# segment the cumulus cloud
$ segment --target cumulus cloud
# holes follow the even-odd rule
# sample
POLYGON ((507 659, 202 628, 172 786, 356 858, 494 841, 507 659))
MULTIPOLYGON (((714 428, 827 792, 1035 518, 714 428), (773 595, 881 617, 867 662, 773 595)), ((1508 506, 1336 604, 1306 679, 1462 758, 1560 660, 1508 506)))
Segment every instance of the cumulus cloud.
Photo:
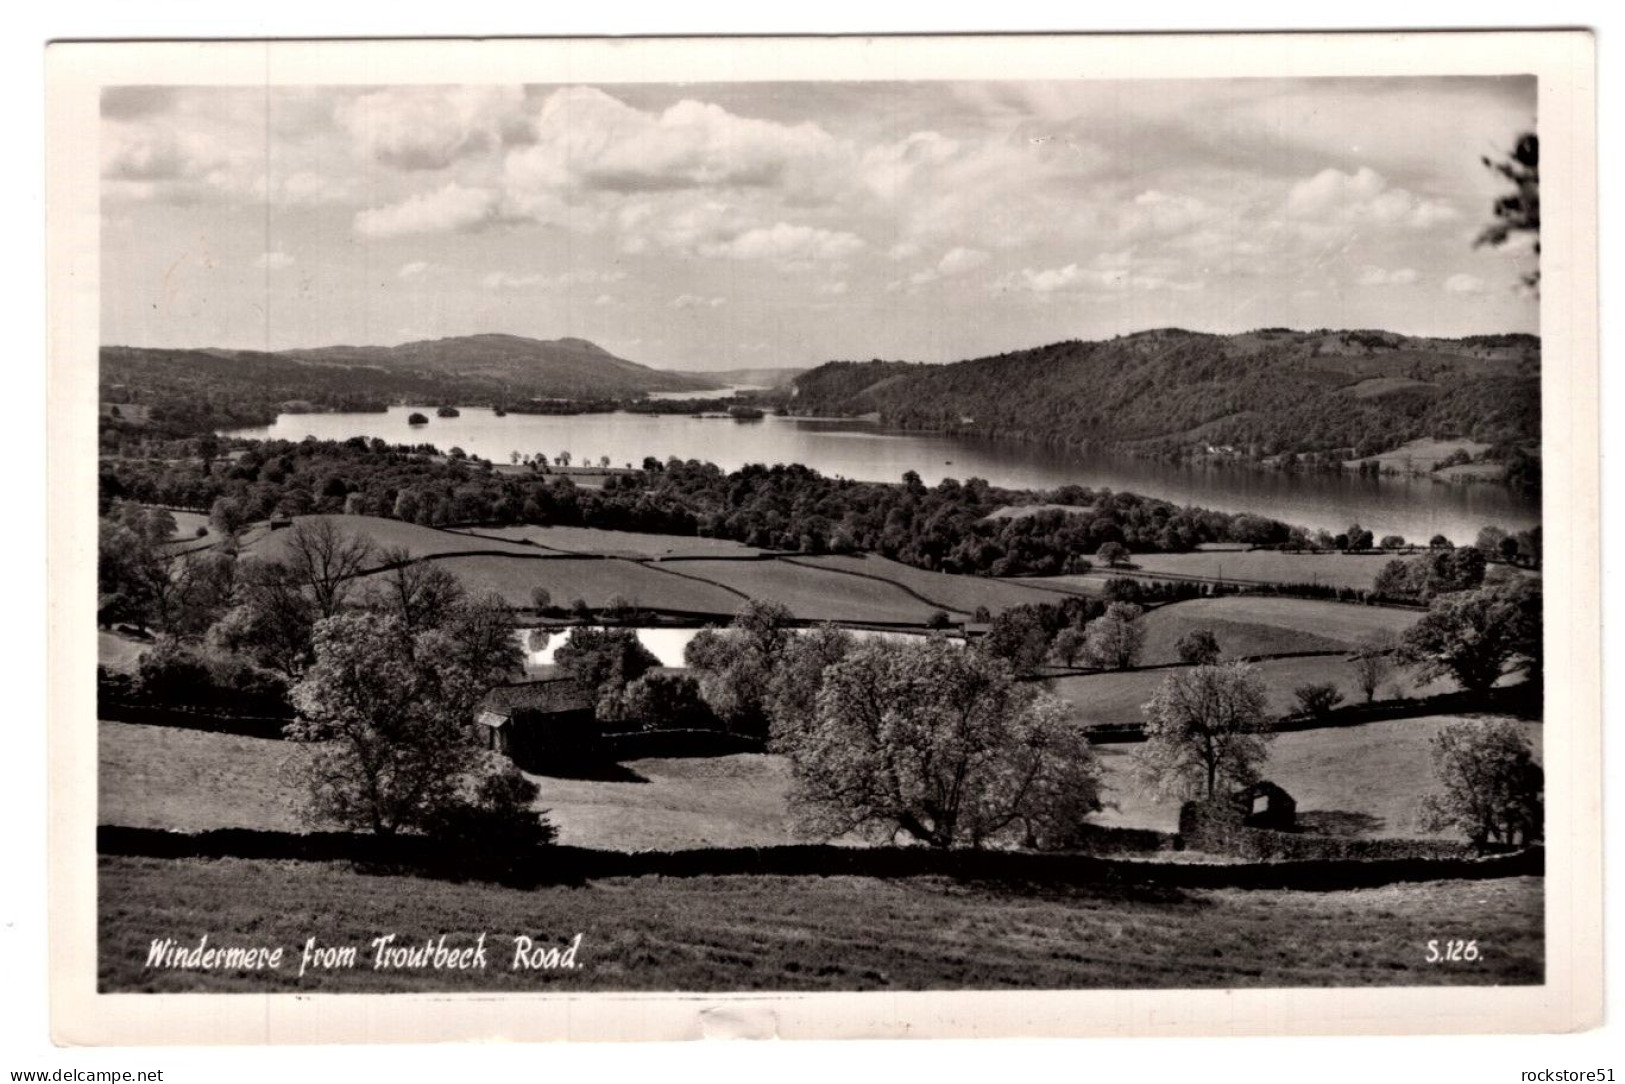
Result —
POLYGON ((482 285, 487 289, 522 289, 539 287, 549 283, 549 278, 541 274, 525 274, 517 275, 495 270, 485 275, 482 280, 482 285))
POLYGON ((474 230, 501 218, 498 197, 490 190, 465 187, 454 182, 432 191, 413 195, 400 202, 382 207, 363 210, 356 215, 354 224, 357 232, 369 238, 382 239, 409 234, 474 230))
POLYGON ((1449 293, 1461 295, 1483 294, 1486 285, 1483 279, 1467 273, 1456 273, 1445 279, 1442 285, 1443 290, 1449 293))
POLYGON ((972 248, 955 247, 944 254, 935 265, 914 273, 907 279, 907 285, 914 287, 921 287, 942 279, 964 274, 985 264, 990 258, 986 251, 972 248))
POLYGON ((616 269, 606 271, 588 268, 577 268, 552 276, 541 273, 526 273, 518 274, 494 270, 483 277, 482 282, 489 289, 509 288, 518 289, 548 286, 566 288, 581 285, 608 285, 627 279, 627 271, 616 269))
POLYGON ((568 286, 573 285, 610 284, 625 280, 629 276, 626 271, 618 269, 605 271, 586 268, 565 271, 554 280, 560 285, 568 286))
POLYGON ((725 304, 726 298, 719 296, 705 297, 685 293, 673 299, 671 303, 672 307, 678 309, 707 308, 716 308, 725 304))
POLYGON ((1129 253, 1104 253, 1094 261, 1094 266, 1081 266, 1074 262, 1060 267, 1044 269, 1027 268, 1005 274, 993 283, 993 293, 1023 292, 1043 297, 1066 291, 1082 290, 1110 292, 1123 290, 1191 292, 1204 290, 1206 283, 1199 279, 1175 279, 1169 273, 1129 264, 1129 253))
POLYGON ((1389 270, 1374 266, 1367 266, 1361 270, 1355 281, 1358 286, 1373 287, 1407 285, 1415 283, 1419 277, 1418 272, 1412 268, 1389 270))
POLYGON ((1007 292, 1020 290, 1040 295, 1047 295, 1083 283, 1090 276, 1074 262, 1062 267, 1038 270, 1027 268, 1002 276, 995 285, 995 292, 1007 292))
POLYGON ((781 221, 770 227, 759 227, 747 230, 728 240, 707 242, 699 245, 701 255, 742 260, 771 260, 785 267, 803 266, 818 261, 836 261, 852 256, 865 247, 865 242, 855 234, 781 221))
POLYGON ((1120 214, 1120 227, 1124 235, 1131 238, 1166 236, 1188 232, 1216 217, 1220 212, 1199 197, 1148 189, 1138 194, 1120 214))
POLYGON ((707 187, 730 188, 807 184, 840 151, 836 140, 815 123, 784 124, 736 115, 717 105, 686 98, 659 112, 639 110, 594 87, 569 87, 549 94, 532 122, 533 145, 510 154, 505 168, 509 183, 521 191, 571 186, 628 193, 707 187))
POLYGON ((357 150, 367 157, 402 170, 440 170, 467 156, 480 153, 500 144, 505 131, 521 134, 519 113, 525 98, 518 86, 404 86, 371 92, 339 104, 334 117, 348 134, 357 150))
POLYGON ((398 277, 404 280, 410 280, 420 278, 428 272, 432 265, 426 261, 412 261, 402 265, 397 272, 398 277))
POLYGON ((278 270, 287 268, 296 262, 294 257, 282 251, 270 251, 262 254, 255 260, 254 267, 263 269, 278 270))
POLYGON ((1330 167, 1293 185, 1287 196, 1285 211, 1290 218, 1311 222, 1357 224, 1366 223, 1424 229, 1459 218, 1459 212, 1449 202, 1421 197, 1401 188, 1391 187, 1382 175, 1367 166, 1351 174, 1330 167))

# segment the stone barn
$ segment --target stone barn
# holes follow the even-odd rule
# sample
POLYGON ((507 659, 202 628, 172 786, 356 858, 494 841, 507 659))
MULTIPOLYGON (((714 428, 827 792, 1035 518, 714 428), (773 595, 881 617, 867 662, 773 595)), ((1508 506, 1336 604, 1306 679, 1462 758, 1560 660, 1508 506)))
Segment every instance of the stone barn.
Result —
POLYGON ((576 681, 562 676, 547 679, 504 684, 491 689, 482 701, 475 720, 481 742, 488 748, 507 756, 521 767, 545 766, 548 762, 580 760, 592 754, 601 736, 592 695, 576 681))
POLYGON ((1242 822, 1246 827, 1291 831, 1296 827, 1296 802, 1285 789, 1267 780, 1262 780, 1231 794, 1230 800, 1241 815, 1242 822))

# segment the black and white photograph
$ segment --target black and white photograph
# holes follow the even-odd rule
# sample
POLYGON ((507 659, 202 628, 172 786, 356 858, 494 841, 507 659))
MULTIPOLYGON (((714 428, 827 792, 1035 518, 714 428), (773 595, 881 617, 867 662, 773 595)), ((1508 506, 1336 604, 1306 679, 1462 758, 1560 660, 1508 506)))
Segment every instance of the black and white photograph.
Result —
POLYGON ((85 528, 71 618, 96 666, 56 671, 55 771, 71 774, 85 825, 80 993, 127 1007, 178 995, 435 995, 414 1014, 465 995, 740 995, 1363 991, 1375 1017, 1438 1006, 1447 1031, 1522 995, 1575 1016, 1530 1015, 1532 1028, 1581 1025, 1597 995, 1584 964, 1598 820, 1594 486, 1593 341, 1575 229, 1596 212, 1573 163, 1592 137, 1550 58, 1590 61, 1590 39, 1527 33, 1521 50, 1426 54, 1366 41, 1367 71, 1326 63, 1180 63, 1174 42, 1123 42, 1116 62, 1059 67, 1007 40, 1010 63, 840 64, 817 43, 734 42, 752 63, 710 64, 703 44, 666 43, 658 65, 507 44, 416 45, 418 60, 348 64, 288 42, 228 79, 136 42, 72 95, 90 113, 75 140, 94 290, 74 294, 73 440, 85 467, 53 495, 85 528))

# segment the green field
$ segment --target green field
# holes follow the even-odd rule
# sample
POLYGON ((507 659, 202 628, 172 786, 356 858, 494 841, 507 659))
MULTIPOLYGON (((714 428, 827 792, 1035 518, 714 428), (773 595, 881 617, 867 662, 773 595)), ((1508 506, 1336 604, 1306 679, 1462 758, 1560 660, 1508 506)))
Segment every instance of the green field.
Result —
POLYGON ((1363 462, 1377 462, 1385 472, 1413 473, 1427 473, 1432 471, 1439 462, 1458 450, 1464 450, 1471 456, 1478 456, 1489 450, 1489 444, 1465 439, 1439 440, 1422 438, 1411 441, 1391 450, 1360 460, 1347 461, 1344 466, 1353 469, 1363 462))
POLYGON ((1141 661, 1144 666, 1178 662, 1177 640, 1194 629, 1213 630, 1225 655, 1236 657, 1316 651, 1343 651, 1355 649, 1366 635, 1400 633, 1416 621, 1421 614, 1408 610, 1314 600, 1252 596, 1230 596, 1190 600, 1149 610, 1143 619, 1146 635, 1141 661))
POLYGON ((636 781, 612 782, 533 776, 543 792, 538 804, 548 809, 562 844, 623 850, 674 850, 712 846, 730 847, 769 846, 798 842, 791 830, 786 799, 789 783, 788 763, 781 757, 756 754, 719 757, 633 760, 623 765, 636 781))
POLYGON ((98 724, 98 823, 192 831, 234 827, 297 831, 302 827, 294 804, 299 791, 286 780, 283 765, 305 748, 295 743, 194 730, 103 721, 98 724))
MULTIPOLYGON (((345 515, 296 517, 294 525, 324 519, 330 520, 347 533, 366 536, 378 549, 403 548, 413 557, 476 551, 502 551, 520 555, 537 555, 538 549, 515 542, 468 538, 451 532, 382 517, 345 515)), ((292 527, 264 532, 244 547, 244 552, 266 559, 284 558, 292 527)))
POLYGON ((99 989, 106 991, 374 992, 378 991, 809 990, 1254 987, 1536 983, 1542 979, 1543 879, 1535 878, 1425 883, 1336 892, 1182 890, 1106 885, 1064 888, 960 882, 940 878, 772 877, 619 878, 528 890, 355 872, 344 865, 247 860, 171 860, 105 857, 99 863, 99 989), (159 936, 195 943, 206 933, 214 945, 282 945, 288 959, 280 971, 234 972, 145 970, 149 942, 159 936), (367 944, 385 930, 410 943, 442 935, 457 947, 487 933, 488 968, 470 971, 372 970, 367 944), (513 936, 561 945, 582 934, 576 970, 511 971, 513 936), (363 962, 352 970, 297 972, 302 945, 313 934, 328 946, 355 946, 363 962), (1469 929, 1487 954, 1476 964, 1426 964, 1427 940, 1469 929))
POLYGON ((774 600, 786 605, 797 618, 813 621, 925 623, 936 607, 911 596, 896 585, 782 561, 762 562, 684 561, 677 569, 681 572, 721 584, 754 598, 774 600))
POLYGON ((724 589, 668 573, 644 564, 618 559, 594 560, 542 559, 482 555, 438 557, 436 565, 455 574, 472 593, 496 592, 514 607, 531 607, 531 590, 539 585, 550 592, 554 606, 566 606, 578 598, 595 608, 604 606, 617 595, 643 608, 692 611, 714 614, 733 614, 744 600, 724 589))
MULTIPOLYGON (((1429 740, 1447 724, 1461 720, 1460 716, 1429 716, 1373 722, 1354 726, 1282 733, 1273 738, 1263 776, 1285 788, 1297 801, 1300 821, 1321 831, 1370 837, 1449 837, 1449 833, 1428 833, 1416 823, 1421 798, 1436 788, 1429 751, 1429 740)), ((1174 831, 1178 825, 1178 803, 1153 801, 1136 785, 1132 761, 1135 744, 1099 746, 1112 801, 1119 807, 1097 816, 1103 824, 1174 831)), ((1539 755, 1543 734, 1540 723, 1518 722, 1539 755)))
MULTIPOLYGON (((1096 673, 1050 678, 1049 688, 1073 707, 1074 717, 1080 724, 1091 725, 1142 721, 1141 707, 1155 691, 1178 668, 1156 668, 1130 671, 1096 673)), ((1298 711, 1294 690, 1303 684, 1333 682, 1342 691, 1346 705, 1364 701, 1351 661, 1345 656, 1328 655, 1263 660, 1252 664, 1269 689, 1269 711, 1278 716, 1298 711)), ((1391 685, 1399 684, 1406 696, 1425 696, 1454 691, 1456 686, 1446 678, 1419 684, 1409 673, 1400 672, 1384 682, 1376 697, 1379 702, 1391 698, 1391 685)))
POLYGON ((967 617, 983 606, 993 613, 1024 604, 1060 601, 1067 593, 1042 587, 1040 581, 1032 581, 1030 585, 1021 580, 947 574, 919 569, 876 555, 842 556, 831 555, 794 558, 799 562, 833 570, 865 576, 878 576, 908 588, 934 605, 952 613, 967 617))
MULTIPOLYGON (((658 558, 676 556, 712 557, 749 556, 760 554, 761 550, 725 539, 607 530, 587 527, 526 525, 506 527, 484 527, 473 529, 482 538, 500 538, 518 542, 529 542, 538 547, 568 553, 591 553, 634 558, 658 558)), ((481 539, 472 539, 469 548, 477 548, 481 539)))
POLYGON ((1131 559, 1138 570, 1152 574, 1215 580, 1231 580, 1252 583, 1306 583, 1370 590, 1378 573, 1397 556, 1389 554, 1289 553, 1266 550, 1243 552, 1210 551, 1172 554, 1137 554, 1131 559))
MULTIPOLYGON (((625 763, 625 782, 534 777, 542 789, 537 806, 548 810, 564 844, 617 850, 678 849, 705 846, 766 846, 793 842, 786 803, 788 767, 781 757, 747 754, 712 758, 634 760, 625 763)), ((300 754, 301 746, 285 742, 167 728, 105 722, 100 724, 100 819, 103 823, 193 831, 230 826, 299 831, 295 787, 284 780, 283 763, 300 754)), ((1280 734, 1273 740, 1266 775, 1294 795, 1302 813, 1324 814, 1328 824, 1361 836, 1426 836, 1414 823, 1417 801, 1434 786, 1427 742, 1452 716, 1431 716, 1280 734)), ((1113 808, 1096 817, 1103 824, 1173 831, 1177 824, 1177 804, 1154 802, 1141 793, 1129 760, 1135 745, 1099 746, 1113 808)), ((1539 723, 1522 723, 1538 752, 1542 738, 1539 723)))
MULTIPOLYGON (((542 790, 537 806, 548 810, 564 844, 625 850, 774 845, 791 842, 785 796, 789 783, 783 758, 746 754, 730 757, 634 760, 626 763, 627 782, 535 777, 542 790)), ((296 743, 191 730, 103 721, 99 725, 100 823, 191 831, 238 827, 299 832, 303 827, 297 815, 298 787, 289 781, 283 765, 305 748, 296 743)))

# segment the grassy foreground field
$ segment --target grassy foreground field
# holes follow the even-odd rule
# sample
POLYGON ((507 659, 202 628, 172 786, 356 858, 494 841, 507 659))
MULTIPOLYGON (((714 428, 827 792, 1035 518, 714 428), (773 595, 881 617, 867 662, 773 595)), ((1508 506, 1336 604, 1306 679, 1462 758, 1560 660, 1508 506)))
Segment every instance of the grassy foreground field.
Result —
POLYGON ((238 860, 171 860, 106 857, 99 864, 99 988, 104 991, 368 992, 773 989, 1138 988, 1481 984, 1538 983, 1543 975, 1543 879, 1535 878, 1427 883, 1335 892, 1152 889, 1128 886, 1069 888, 961 883, 942 879, 727 877, 609 879, 533 890, 374 875, 331 864, 238 860), (194 945, 206 933, 215 946, 282 946, 287 958, 279 971, 237 972, 148 970, 144 966, 152 939, 170 937, 194 945), (485 932, 489 967, 472 971, 372 970, 369 941, 389 932, 408 945, 444 934, 452 947, 469 945, 485 932), (515 935, 561 946, 580 933, 576 970, 511 971, 515 935), (353 969, 298 972, 302 946, 312 935, 329 947, 355 946, 361 962, 353 969), (1427 964, 1426 941, 1449 936, 1475 937, 1485 956, 1474 964, 1427 964))
MULTIPOLYGON (((789 783, 788 767, 781 757, 752 754, 712 758, 632 760, 619 780, 535 778, 542 790, 537 804, 548 811, 563 844, 620 850, 679 849, 707 846, 769 846, 793 842, 786 801, 789 783)), ((105 721, 100 724, 100 823, 195 831, 227 826, 299 831, 295 788, 285 781, 283 764, 303 750, 294 743, 105 721)), ((1428 742, 1439 729, 1460 717, 1432 716, 1281 734, 1273 740, 1265 774, 1295 796, 1301 816, 1321 830, 1364 836, 1427 836, 1414 822, 1421 797, 1434 788, 1428 742)), ((1110 808, 1095 818, 1102 824, 1173 831, 1177 825, 1177 802, 1158 803, 1141 793, 1132 771, 1133 744, 1099 746, 1110 808)), ((1542 733, 1538 723, 1521 723, 1539 755, 1542 733)))
MULTIPOLYGON (((1429 742, 1443 727, 1463 717, 1441 715, 1372 722, 1354 726, 1277 734, 1270 743, 1264 776, 1283 787, 1297 800, 1300 824, 1324 833, 1365 837, 1454 838, 1450 833, 1432 833, 1416 823, 1422 797, 1438 788, 1433 775, 1429 742)), ((1178 823, 1178 801, 1156 802, 1136 786, 1132 757, 1137 745, 1098 746, 1108 790, 1107 799, 1117 806, 1096 816, 1102 824, 1175 831, 1178 823)), ((1538 758, 1542 749, 1542 724, 1519 721, 1538 758)))

